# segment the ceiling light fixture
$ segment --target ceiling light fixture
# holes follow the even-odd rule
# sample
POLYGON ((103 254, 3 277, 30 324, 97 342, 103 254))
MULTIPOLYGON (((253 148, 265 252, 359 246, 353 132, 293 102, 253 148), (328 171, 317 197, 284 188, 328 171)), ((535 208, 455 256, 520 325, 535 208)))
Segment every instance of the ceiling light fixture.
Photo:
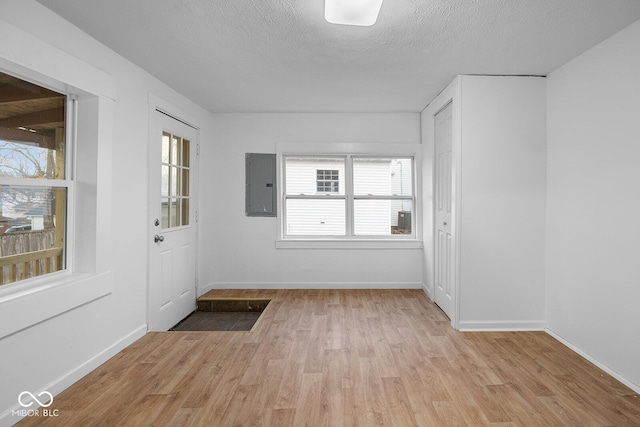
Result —
POLYGON ((383 0, 325 0, 325 20, 330 23, 343 25, 366 26, 372 26, 377 20, 383 0))

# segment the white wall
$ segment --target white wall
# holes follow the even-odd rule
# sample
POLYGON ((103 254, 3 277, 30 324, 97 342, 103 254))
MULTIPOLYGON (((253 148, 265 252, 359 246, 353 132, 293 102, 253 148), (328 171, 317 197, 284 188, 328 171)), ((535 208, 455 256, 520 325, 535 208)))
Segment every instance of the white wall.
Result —
POLYGON ((554 72, 548 77, 548 131, 547 286, 546 309, 549 330, 593 360, 634 385, 636 390, 640 389, 640 261, 640 21, 598 45, 554 72))
POLYGON ((538 328, 544 327, 544 261, 546 144, 545 123, 545 79, 532 77, 503 77, 461 76, 461 224, 459 319, 461 328, 511 327, 538 328))
POLYGON ((277 143, 420 143, 419 114, 293 114, 216 114, 214 120, 216 147, 204 147, 201 153, 201 164, 203 171, 203 208, 201 218, 201 238, 205 249, 201 252, 202 282, 205 288, 280 287, 420 287, 422 282, 421 249, 275 249, 275 242, 278 237, 277 218, 246 217, 244 211, 244 165, 245 153, 275 153, 277 143), (207 197, 207 189, 216 190, 217 197, 207 197))
MULTIPOLYGON (((109 275, 111 294, 0 339, 0 364, 2 372, 0 391, 0 426, 18 421, 10 416, 10 409, 17 406, 18 393, 26 390, 36 392, 45 389, 56 394, 146 331, 147 260, 148 244, 148 92, 165 100, 203 126, 201 137, 204 144, 208 143, 210 115, 126 60, 107 49, 36 2, 29 0, 1 0, 0 5, 0 28, 15 28, 1 43, 10 43, 16 56, 4 59, 21 62, 26 67, 35 62, 33 54, 47 59, 44 69, 62 79, 75 72, 64 59, 69 55, 110 76, 115 84, 115 98, 113 104, 113 123, 99 123, 109 128, 112 140, 112 166, 109 185, 112 204, 106 208, 111 219, 111 233, 97 238, 110 240, 105 247, 114 249, 106 255, 112 268, 109 275), (35 44, 39 47, 35 52, 28 49, 35 44)), ((28 305, 21 308, 23 312, 46 310, 44 306, 28 305)), ((74 299, 75 295, 63 294, 58 299, 74 299)))

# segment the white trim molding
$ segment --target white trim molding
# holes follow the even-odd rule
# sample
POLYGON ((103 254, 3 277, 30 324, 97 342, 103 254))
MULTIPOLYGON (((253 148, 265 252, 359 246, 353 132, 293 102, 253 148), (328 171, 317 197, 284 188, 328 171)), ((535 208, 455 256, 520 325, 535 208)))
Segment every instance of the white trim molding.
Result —
POLYGON ((83 141, 67 148, 76 157, 71 165, 73 184, 69 186, 68 197, 72 201, 67 213, 67 270, 5 285, 0 290, 0 339, 7 336, 107 295, 113 291, 111 232, 111 199, 112 149, 115 95, 115 81, 113 77, 0 19, 0 39, 20 40, 20 43, 7 43, 0 45, 0 70, 65 94, 73 98, 79 106, 74 123, 75 140, 83 141), (81 218, 73 212, 82 212, 81 218))
POLYGON ((222 289, 422 289, 422 282, 212 282, 203 287, 202 294, 211 290, 222 289))
MULTIPOLYGON (((119 339, 113 344, 80 365, 48 384, 41 388, 51 393, 54 397, 72 385, 133 343, 145 335, 147 330, 147 324, 138 327, 119 339)), ((25 417, 12 416, 12 412, 21 408, 17 403, 0 414, 0 426, 9 426, 13 425, 25 417)))
POLYGON ((430 288, 424 283, 423 282, 421 288, 428 297, 432 303, 433 302, 433 296, 430 288))
POLYGON ((302 240, 292 239, 290 240, 276 240, 275 245, 276 249, 409 249, 420 250, 424 247, 422 241, 413 239, 411 240, 394 240, 390 239, 384 240, 359 240, 353 239, 337 240, 302 240))
POLYGON ((99 274, 82 274, 64 273, 57 275, 53 278, 49 276, 39 278, 33 282, 34 287, 19 287, 11 293, 0 298, 0 339, 38 323, 54 317, 111 293, 113 289, 113 276, 111 272, 99 274), (29 311, 25 307, 30 307, 29 311))
POLYGON ((576 346, 572 343, 548 328, 543 329, 549 335, 570 349, 602 370, 635 392, 640 394, 640 385, 634 383, 630 381, 617 372, 613 370, 590 355, 576 346))
POLYGON ((459 330, 463 332, 505 332, 528 331, 544 331, 546 326, 546 322, 542 320, 520 321, 504 321, 459 321, 459 330))

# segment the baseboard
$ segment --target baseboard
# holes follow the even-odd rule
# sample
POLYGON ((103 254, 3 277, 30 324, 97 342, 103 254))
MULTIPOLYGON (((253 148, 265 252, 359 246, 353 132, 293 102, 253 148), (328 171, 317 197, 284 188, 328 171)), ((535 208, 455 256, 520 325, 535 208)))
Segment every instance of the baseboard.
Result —
POLYGON ((428 296, 431 301, 433 301, 433 299, 431 291, 425 284, 422 284, 421 288, 427 296, 428 296))
MULTIPOLYGON (((121 338, 116 342, 74 369, 68 372, 52 382, 41 387, 41 389, 50 392, 54 397, 97 368, 119 352, 133 343, 137 340, 145 335, 147 331, 147 325, 145 324, 137 328, 121 338)), ((24 417, 12 416, 12 411, 16 411, 22 409, 17 403, 13 406, 0 414, 0 427, 11 426, 19 421, 24 417)))
POLYGON ((640 394, 640 385, 633 383, 618 373, 597 360, 561 336, 546 327, 544 331, 552 337, 579 355, 595 365, 602 370, 635 392, 640 394))
POLYGON ((463 332, 477 331, 494 332, 527 331, 544 331, 547 323, 543 321, 466 321, 459 321, 458 329, 463 332))
POLYGON ((214 289, 421 289, 423 286, 421 282, 213 282, 206 285, 202 288, 202 294, 214 289))

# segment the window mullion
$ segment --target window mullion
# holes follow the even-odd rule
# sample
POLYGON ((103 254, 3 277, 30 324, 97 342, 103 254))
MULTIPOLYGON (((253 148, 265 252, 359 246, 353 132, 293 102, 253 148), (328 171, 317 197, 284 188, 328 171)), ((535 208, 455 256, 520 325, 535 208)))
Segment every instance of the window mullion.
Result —
POLYGON ((353 195, 354 197, 353 174, 353 158, 351 155, 347 155, 345 161, 345 187, 346 205, 345 209, 346 221, 346 236, 350 237, 354 235, 354 216, 353 214, 354 210, 353 195))

